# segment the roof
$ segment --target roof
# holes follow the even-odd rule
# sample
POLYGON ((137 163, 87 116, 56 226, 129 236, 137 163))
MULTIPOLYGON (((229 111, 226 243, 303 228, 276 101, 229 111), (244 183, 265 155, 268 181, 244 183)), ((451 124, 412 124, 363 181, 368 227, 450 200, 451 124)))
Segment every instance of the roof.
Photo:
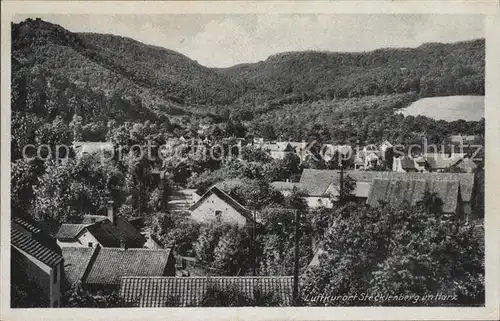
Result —
POLYGON ((443 180, 439 181, 428 181, 428 190, 432 193, 436 193, 443 202, 442 207, 442 211, 445 213, 453 213, 456 211, 458 203, 458 198, 460 187, 460 183, 455 180, 443 180))
POLYGON ((58 253, 42 242, 41 241, 27 235, 18 230, 13 226, 11 226, 11 246, 28 254, 32 256, 49 267, 53 267, 60 263, 63 259, 62 255, 58 253))
POLYGON ((378 206, 380 201, 386 202, 393 205, 399 205, 405 202, 414 205, 423 198, 426 187, 426 183, 425 180, 402 180, 380 179, 374 179, 374 180, 371 186, 370 194, 367 200, 367 204, 374 206, 378 206))
POLYGON ((401 167, 404 169, 415 169, 415 160, 408 157, 402 157, 398 159, 400 159, 401 167))
POLYGON ((413 205, 422 200, 424 195, 425 191, 436 193, 443 202, 442 207, 443 212, 448 213, 455 213, 458 204, 459 184, 458 180, 430 180, 428 181, 422 180, 374 179, 370 193, 367 202, 370 206, 375 206, 379 205, 379 201, 383 201, 393 205, 399 205, 406 201, 413 205))
POLYGON ((107 151, 112 152, 114 151, 114 147, 113 143, 109 142, 74 142, 73 144, 73 148, 79 152, 82 153, 88 153, 90 154, 103 151, 107 151))
POLYGON ((466 172, 473 172, 478 166, 472 159, 468 158, 464 158, 456 164, 454 165, 457 167, 465 171, 466 172))
POLYGON ((268 276, 236 277, 226 277, 212 276, 210 277, 158 277, 154 278, 136 277, 126 277, 121 279, 120 295, 126 302, 135 303, 140 307, 163 307, 168 300, 174 298, 178 299, 178 306, 199 306, 209 285, 214 283, 223 288, 234 285, 249 297, 253 297, 254 290, 259 289, 264 293, 269 292, 274 293, 280 297, 284 306, 290 305, 292 301, 293 283, 293 276, 268 276))
POLYGON ((107 247, 119 247, 121 242, 124 241, 128 244, 137 244, 144 243, 145 239, 135 227, 124 218, 116 216, 113 223, 106 219, 87 226, 87 230, 93 235, 102 246, 107 247))
POLYGON ((85 272, 97 248, 81 247, 62 247, 62 254, 64 258, 64 269, 65 275, 67 279, 70 284, 74 284, 76 282, 81 281, 84 277, 85 272))
POLYGON ((80 233, 80 232, 89 225, 85 224, 62 224, 57 232, 54 237, 59 240, 72 240, 76 238, 80 233))
POLYGON ((326 251, 320 247, 319 247, 315 253, 309 264, 309 266, 315 266, 319 265, 320 261, 320 256, 325 253, 326 253, 326 251))
POLYGON ((35 223, 28 218, 23 217, 19 216, 15 216, 17 217, 13 217, 12 221, 17 224, 21 226, 28 231, 32 233, 37 233, 41 232, 41 229, 36 226, 36 223, 35 223))
POLYGON ((163 276, 166 269, 169 257, 171 253, 170 249, 165 249, 157 250, 133 248, 135 249, 109 248, 100 248, 94 262, 90 268, 88 275, 85 280, 86 283, 93 284, 120 284, 121 277, 128 276, 140 276, 144 277, 149 276, 163 276))
POLYGON ((284 142, 280 142, 276 143, 265 143, 262 148, 271 151, 277 151, 290 152, 294 152, 295 150, 296 149, 289 144, 290 143, 284 142))
POLYGON ((215 186, 214 186, 204 193, 198 201, 190 207, 190 211, 194 210, 202 204, 210 195, 214 194, 220 198, 224 201, 243 216, 249 220, 253 220, 251 212, 237 201, 230 196, 226 193, 215 186))
POLYGON ((93 224, 93 223, 108 219, 108 217, 103 215, 84 215, 83 218, 82 223, 85 224, 93 224))
POLYGON ((279 191, 291 191, 295 188, 299 189, 299 190, 303 188, 303 186, 299 183, 295 182, 275 181, 276 182, 271 182, 270 185, 273 188, 279 191))
MULTIPOLYGON (((434 172, 428 173, 406 172, 380 171, 364 171, 346 170, 343 175, 348 175, 353 178, 356 182, 372 182, 374 178, 387 179, 416 180, 422 179, 427 181, 432 180, 457 180, 460 184, 460 195, 462 200, 466 202, 471 201, 474 184, 474 173, 438 173, 434 172)), ((330 170, 304 169, 301 177, 300 182, 307 186, 307 190, 321 191, 322 189, 326 190, 331 182, 339 185, 340 175, 339 171, 330 170)))
POLYGON ((465 157, 465 154, 453 154, 450 156, 446 154, 438 153, 428 153, 425 157, 431 168, 436 169, 443 169, 451 167, 465 157))

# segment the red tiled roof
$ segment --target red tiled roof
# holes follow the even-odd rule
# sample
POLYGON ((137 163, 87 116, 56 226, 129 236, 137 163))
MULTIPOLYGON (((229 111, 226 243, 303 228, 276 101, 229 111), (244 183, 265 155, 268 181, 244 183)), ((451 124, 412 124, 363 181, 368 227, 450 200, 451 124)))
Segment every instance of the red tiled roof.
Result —
POLYGON ((24 252, 32 256, 46 265, 50 267, 53 267, 60 263, 63 259, 62 255, 56 252, 52 249, 39 241, 19 231, 15 227, 11 226, 11 245, 15 248, 24 252))
POLYGON ((279 296, 282 301, 283 306, 289 306, 292 300, 293 282, 293 276, 269 276, 237 277, 228 277, 212 276, 210 277, 126 277, 122 278, 120 288, 120 296, 127 302, 136 304, 140 307, 164 307, 166 302, 170 299, 177 299, 179 306, 199 306, 208 287, 212 282, 222 288, 226 288, 233 284, 249 297, 253 297, 255 289, 260 289, 263 293, 271 292, 279 296))
POLYGON ((82 280, 91 260, 97 248, 79 247, 62 247, 62 254, 64 258, 64 267, 65 275, 67 279, 70 284, 74 284, 74 283, 82 280))
POLYGON ((170 249, 153 250, 147 249, 133 249, 111 248, 100 248, 87 276, 84 281, 89 284, 119 284, 121 277, 128 276, 164 276, 171 253, 170 249))

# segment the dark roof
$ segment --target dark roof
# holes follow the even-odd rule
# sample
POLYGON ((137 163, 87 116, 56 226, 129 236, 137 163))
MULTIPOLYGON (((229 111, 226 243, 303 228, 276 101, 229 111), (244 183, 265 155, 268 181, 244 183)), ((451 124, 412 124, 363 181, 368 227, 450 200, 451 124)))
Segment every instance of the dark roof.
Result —
POLYGON ((233 208, 242 215, 249 220, 253 220, 251 212, 238 202, 226 193, 215 186, 214 186, 204 193, 198 201, 190 207, 190 211, 194 210, 202 204, 210 195, 214 194, 220 198, 233 208))
POLYGON ((135 303, 140 307, 163 307, 167 301, 172 298, 177 298, 180 306, 199 306, 208 287, 212 282, 224 288, 234 284, 249 297, 253 297, 254 291, 258 288, 265 292, 272 292, 279 296, 283 302, 284 307, 290 305, 292 300, 293 282, 293 276, 269 276, 237 277, 226 277, 212 276, 210 277, 126 277, 121 279, 120 295, 126 302, 135 303))
POLYGON ((32 256, 46 265, 50 267, 53 267, 60 263, 63 259, 62 255, 58 253, 49 247, 38 240, 25 234, 18 230, 13 226, 11 226, 11 245, 15 248, 28 254, 32 256))
POLYGON ((70 284, 74 284, 74 283, 82 280, 92 258, 97 248, 81 247, 62 247, 62 254, 64 258, 64 267, 65 275, 67 279, 70 284))
POLYGON ((32 233, 37 233, 41 232, 41 229, 37 226, 35 222, 29 219, 28 217, 16 216, 17 217, 13 217, 12 221, 17 224, 21 226, 28 231, 32 233))
POLYGON ((106 219, 87 226, 87 230, 93 235, 102 246, 107 247, 119 247, 121 242, 123 241, 130 246, 137 246, 138 244, 142 245, 145 241, 144 237, 140 233, 134 226, 125 219, 121 217, 115 217, 113 223, 106 219))
POLYGON ((369 196, 366 203, 372 206, 378 206, 380 201, 386 202, 392 205, 399 205, 405 202, 414 205, 423 198, 426 184, 425 180, 401 180, 379 179, 374 179, 371 187, 369 196))
POLYGON ((153 250, 145 249, 100 248, 95 260, 91 267, 87 276, 85 282, 91 284, 120 284, 121 277, 128 276, 140 276, 144 277, 159 276, 163 276, 166 269, 168 260, 171 253, 170 249, 153 250))
POLYGON ((79 235, 82 230, 88 226, 87 224, 62 224, 59 229, 55 235, 55 238, 59 240, 73 240, 79 235))
POLYGON ((459 190, 459 182, 448 180, 429 180, 431 181, 419 180, 374 179, 367 202, 370 206, 378 206, 380 201, 386 202, 392 205, 399 205, 406 201, 413 205, 422 200, 425 192, 437 193, 439 198, 443 201, 442 208, 443 212, 448 213, 454 213, 457 209, 459 190))
POLYGON ((442 180, 438 181, 428 181, 428 190, 432 193, 436 193, 443 202, 442 207, 442 211, 445 213, 453 213, 456 211, 458 204, 458 198, 460 190, 460 183, 455 180, 442 180))
MULTIPOLYGON (((385 179, 414 180, 438 181, 443 180, 457 180, 460 184, 460 195, 462 200, 467 202, 471 200, 474 186, 474 173, 438 173, 434 172, 430 173, 403 172, 381 171, 365 171, 347 170, 343 173, 350 176, 357 182, 372 182, 374 178, 385 179)), ((340 175, 339 171, 331 170, 304 169, 300 181, 303 184, 310 190, 319 193, 324 193, 332 181, 335 185, 339 185, 340 175)))

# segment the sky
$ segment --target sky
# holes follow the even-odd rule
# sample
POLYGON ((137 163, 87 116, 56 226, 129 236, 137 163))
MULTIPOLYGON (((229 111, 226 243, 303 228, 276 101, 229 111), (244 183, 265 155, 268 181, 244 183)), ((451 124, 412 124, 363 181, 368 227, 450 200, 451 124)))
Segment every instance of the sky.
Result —
MULTIPOLYGON (((179 52, 207 67, 226 67, 238 64, 262 61, 271 55, 282 52, 307 50, 355 52, 391 47, 415 47, 428 42, 438 42, 447 43, 485 37, 483 16, 479 15, 383 14, 277 15, 258 15, 254 14, 232 15, 185 14, 169 15, 52 15, 30 16, 57 24, 73 32, 92 32, 119 35, 132 38, 141 42, 166 48, 179 52)), ((14 22, 22 21, 29 16, 16 16, 14 22)))

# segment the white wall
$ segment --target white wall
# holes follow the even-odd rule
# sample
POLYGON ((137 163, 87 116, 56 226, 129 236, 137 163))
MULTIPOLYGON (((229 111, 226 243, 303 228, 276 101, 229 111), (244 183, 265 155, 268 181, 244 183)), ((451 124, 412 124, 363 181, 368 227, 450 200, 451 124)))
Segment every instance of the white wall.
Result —
POLYGON ((92 243, 92 247, 96 247, 99 243, 95 237, 89 232, 85 231, 86 232, 82 233, 76 241, 63 241, 57 240, 57 244, 61 247, 89 247, 89 243, 92 243))
POLYGON ((246 225, 246 218, 237 211, 223 200, 216 195, 212 194, 202 202, 196 209, 191 212, 191 219, 192 219, 198 222, 207 222, 212 221, 217 219, 215 212, 220 209, 221 212, 220 219, 225 222, 236 223, 242 226, 246 225))

